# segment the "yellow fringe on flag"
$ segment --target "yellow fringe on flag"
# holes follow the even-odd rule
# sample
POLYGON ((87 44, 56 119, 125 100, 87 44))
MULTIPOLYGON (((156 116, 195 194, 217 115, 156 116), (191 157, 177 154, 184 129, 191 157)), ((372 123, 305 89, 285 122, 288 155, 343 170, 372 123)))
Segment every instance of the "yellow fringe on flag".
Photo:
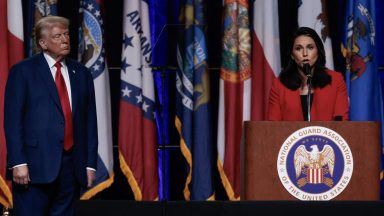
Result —
POLYGON ((182 153, 186 160, 190 168, 189 171, 186 181, 184 189, 184 197, 186 200, 190 200, 190 191, 188 185, 190 184, 192 176, 192 157, 189 149, 188 148, 182 135, 181 129, 182 125, 181 122, 178 117, 176 117, 175 122, 176 128, 180 136, 180 146, 182 153))
MULTIPOLYGON (((188 185, 190 184, 192 177, 192 156, 189 149, 188 148, 183 137, 182 138, 181 129, 181 121, 176 116, 175 124, 178 132, 180 136, 180 146, 182 153, 186 160, 190 168, 189 171, 186 181, 184 189, 184 198, 189 201, 190 199, 190 191, 188 185)), ((215 193, 213 193, 209 198, 208 196, 207 201, 214 201, 215 199, 215 193)))
POLYGON ((12 199, 12 194, 5 180, 0 176, 0 189, 4 194, 6 199, 9 199, 7 200, 6 200, 2 197, 0 197, 0 202, 3 206, 7 208, 12 208, 13 206, 12 199))
POLYGON ((82 195, 80 199, 83 200, 87 200, 91 198, 96 195, 96 194, 109 187, 114 181, 114 173, 112 173, 111 177, 108 179, 100 183, 89 190, 82 195))
POLYGON ((142 199, 142 193, 140 188, 131 170, 127 164, 121 152, 119 150, 119 157, 120 165, 122 172, 126 177, 129 184, 132 190, 136 201, 141 201, 142 199))
POLYGON ((228 179, 224 171, 223 165, 222 165, 220 160, 217 160, 217 165, 222 182, 225 189, 227 193, 229 200, 234 201, 239 201, 240 199, 240 197, 235 197, 233 188, 228 179))

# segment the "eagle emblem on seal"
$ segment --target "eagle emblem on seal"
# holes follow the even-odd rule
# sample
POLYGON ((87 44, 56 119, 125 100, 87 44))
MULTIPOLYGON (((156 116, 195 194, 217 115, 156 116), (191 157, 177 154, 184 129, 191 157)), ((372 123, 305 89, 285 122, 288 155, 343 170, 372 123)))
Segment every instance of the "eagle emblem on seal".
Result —
POLYGON ((297 182, 298 186, 302 187, 307 184, 324 184, 328 186, 328 187, 332 187, 334 183, 332 179, 325 176, 333 177, 333 173, 335 164, 335 154, 333 148, 329 145, 324 145, 323 149, 320 151, 317 145, 311 145, 310 147, 311 151, 307 151, 306 147, 304 145, 300 145, 296 150, 294 154, 294 165, 296 174, 297 182), (305 176, 301 178, 299 178, 301 175, 305 176))

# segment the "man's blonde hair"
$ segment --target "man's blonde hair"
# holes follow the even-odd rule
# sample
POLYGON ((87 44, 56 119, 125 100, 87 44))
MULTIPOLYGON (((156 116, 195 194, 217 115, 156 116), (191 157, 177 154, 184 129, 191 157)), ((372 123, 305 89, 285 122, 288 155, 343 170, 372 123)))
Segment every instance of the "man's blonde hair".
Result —
POLYGON ((36 23, 36 24, 34 28, 35 40, 35 42, 38 48, 41 49, 41 47, 39 43, 39 41, 46 33, 46 31, 56 26, 63 26, 67 28, 68 28, 70 23, 68 19, 64 17, 58 16, 47 16, 42 18, 36 23))

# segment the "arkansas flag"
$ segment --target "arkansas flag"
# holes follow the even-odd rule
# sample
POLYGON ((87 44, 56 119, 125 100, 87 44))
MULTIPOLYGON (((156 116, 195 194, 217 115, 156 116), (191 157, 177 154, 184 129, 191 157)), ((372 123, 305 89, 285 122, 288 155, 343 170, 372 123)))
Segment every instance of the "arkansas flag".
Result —
POLYGON ((8 76, 8 69, 14 64, 23 59, 24 55, 23 40, 23 26, 22 7, 21 0, 0 0, 0 204, 7 208, 12 208, 12 196, 10 186, 10 182, 6 182, 6 168, 7 170, 6 159, 7 152, 3 124, 4 116, 4 95, 5 87, 8 76))
POLYGON ((128 182, 134 194, 135 200, 158 200, 158 195, 157 151, 156 127, 155 122, 155 105, 154 82, 151 67, 151 52, 152 54, 148 8, 148 3, 144 0, 124 0, 123 31, 122 60, 121 73, 121 85, 120 104, 119 127, 119 155, 120 167, 128 182))

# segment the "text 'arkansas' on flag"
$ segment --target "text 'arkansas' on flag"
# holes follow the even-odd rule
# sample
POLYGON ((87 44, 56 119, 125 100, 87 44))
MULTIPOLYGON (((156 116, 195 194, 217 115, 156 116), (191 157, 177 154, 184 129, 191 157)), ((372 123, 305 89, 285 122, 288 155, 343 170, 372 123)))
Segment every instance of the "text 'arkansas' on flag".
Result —
POLYGON ((94 81, 97 117, 98 137, 98 159, 96 171, 96 178, 92 188, 88 190, 82 195, 81 199, 89 199, 99 192, 110 186, 114 180, 113 164, 112 139, 111 112, 110 90, 109 83, 109 75, 105 55, 104 39, 103 36, 102 4, 102 0, 84 0, 80 2, 80 19, 81 26, 79 30, 80 35, 79 42, 79 60, 91 71, 94 81))
POLYGON ((157 145, 155 117, 155 103, 154 82, 151 67, 151 51, 152 53, 147 0, 124 0, 123 30, 123 34, 121 76, 120 110, 119 119, 119 155, 120 167, 130 186, 134 194, 135 200, 145 200, 149 201, 158 200, 158 192, 157 145))

